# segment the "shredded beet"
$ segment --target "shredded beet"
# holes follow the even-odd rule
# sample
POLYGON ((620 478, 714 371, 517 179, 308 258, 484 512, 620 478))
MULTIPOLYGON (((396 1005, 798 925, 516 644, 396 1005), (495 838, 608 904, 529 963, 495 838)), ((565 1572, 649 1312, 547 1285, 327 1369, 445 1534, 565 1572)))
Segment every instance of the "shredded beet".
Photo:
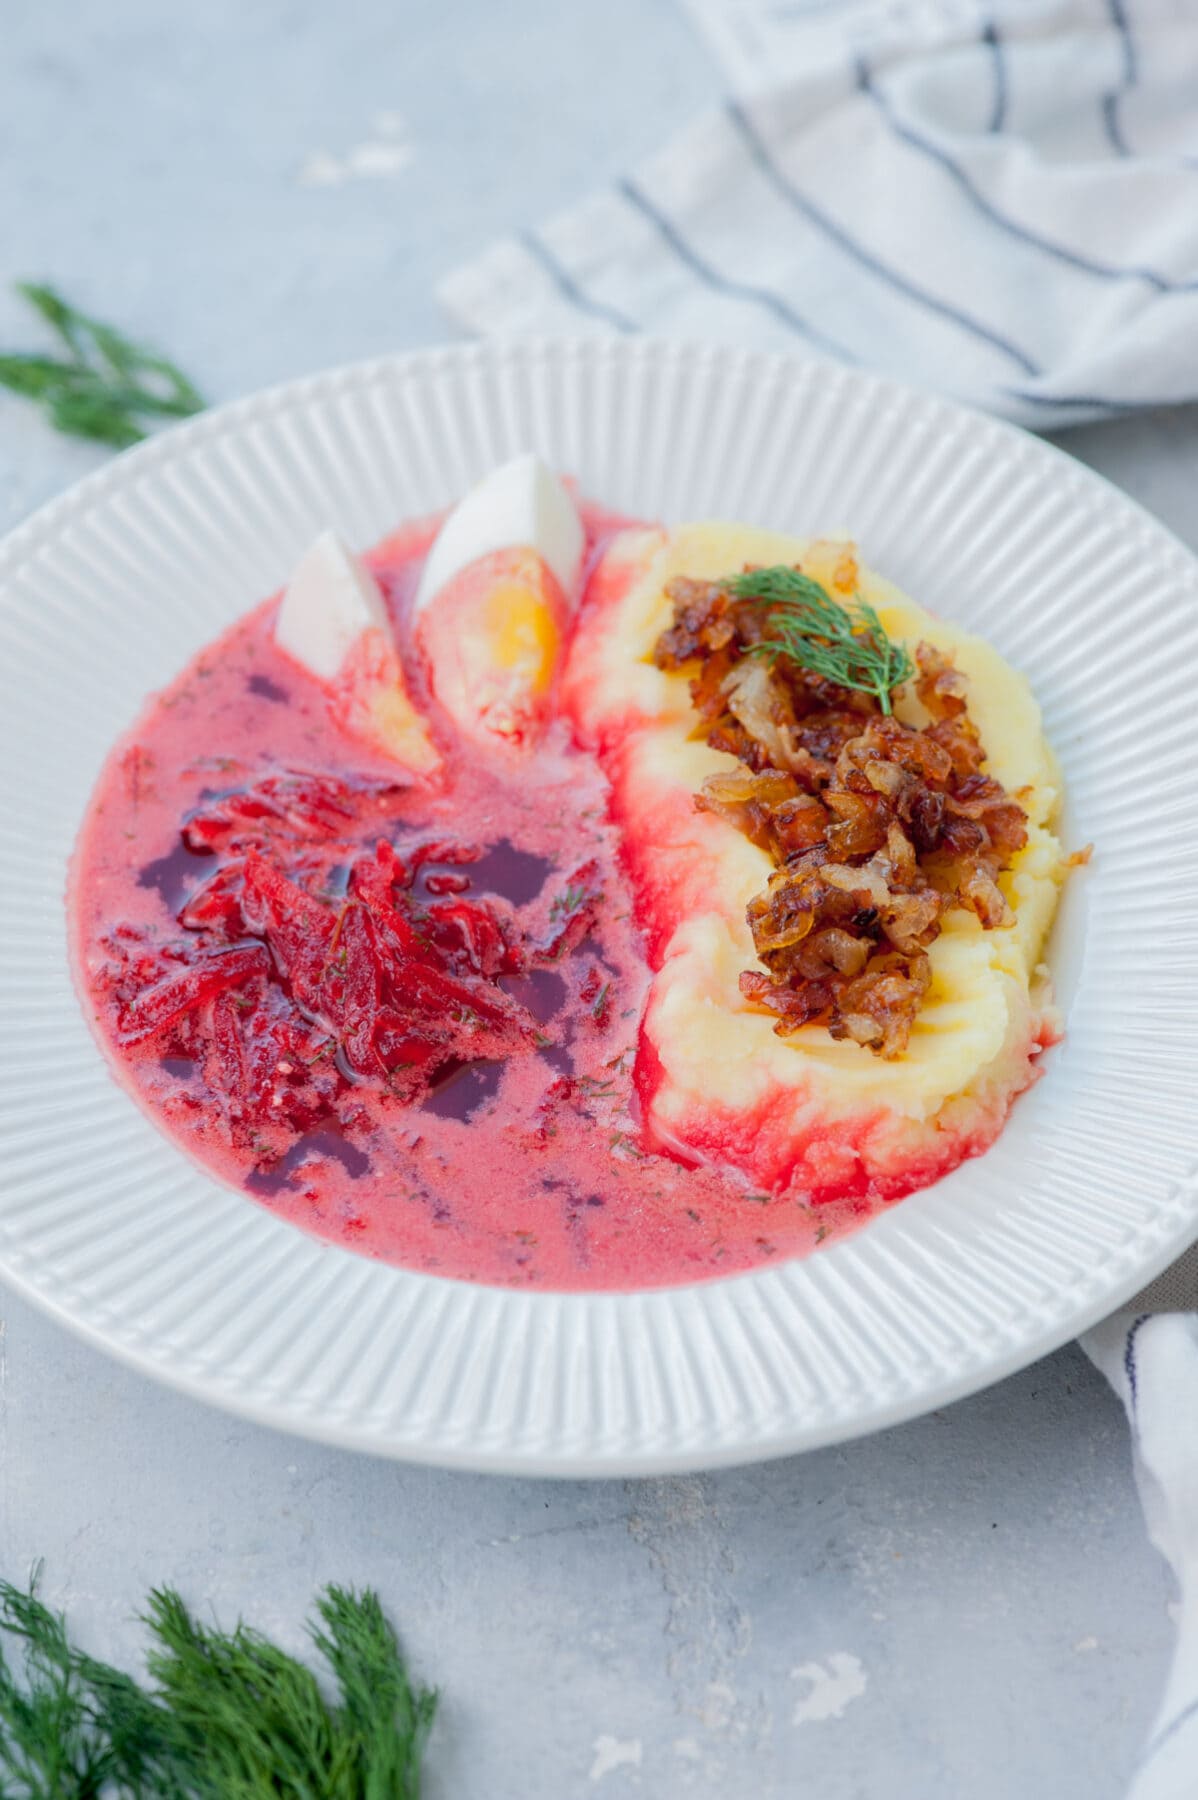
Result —
POLYGON ((1010 911, 996 879, 1027 840, 1027 815, 996 779, 984 773, 985 752, 967 709, 965 677, 926 642, 918 647, 915 690, 930 719, 918 729, 884 713, 873 694, 838 687, 784 655, 757 654, 769 628, 769 609, 756 599, 738 599, 726 585, 681 578, 669 584, 675 620, 655 646, 658 667, 691 670, 691 694, 707 743, 736 757, 742 766, 708 777, 695 804, 730 820, 773 858, 777 869, 746 911, 761 966, 739 978, 743 996, 776 1016, 776 1032, 786 1036, 813 1021, 890 1059, 902 1054, 932 978, 927 952, 950 905, 967 906, 988 930, 1009 921, 1010 911))
POLYGON ((386 816, 404 790, 399 784, 361 781, 352 786, 336 776, 308 771, 286 770, 266 776, 251 786, 212 796, 203 806, 191 813, 182 830, 186 846, 195 851, 220 849, 241 841, 258 841, 264 833, 296 840, 323 841, 348 835, 357 826, 375 817, 386 816))
POLYGON ((375 1080, 406 1101, 418 1101, 441 1069, 516 1055, 545 1040, 531 1014, 498 985, 500 977, 525 973, 533 957, 558 956, 586 925, 594 891, 579 884, 550 944, 534 951, 513 907, 496 898, 464 898, 460 878, 425 879, 431 898, 418 901, 412 883, 426 864, 470 864, 483 854, 479 846, 438 839, 412 844, 403 855, 386 836, 362 846, 373 826, 399 830, 403 788, 364 781, 353 785, 330 775, 284 771, 216 797, 189 816, 180 834, 188 850, 219 859, 208 878, 190 893, 176 915, 181 934, 164 943, 127 927, 110 935, 103 983, 119 1005, 117 1030, 124 1044, 158 1037, 163 1055, 185 1056, 203 1067, 208 1086, 219 1098, 234 1141, 249 1141, 274 1125, 307 1130, 324 1118, 343 1123, 347 1086, 375 1080))

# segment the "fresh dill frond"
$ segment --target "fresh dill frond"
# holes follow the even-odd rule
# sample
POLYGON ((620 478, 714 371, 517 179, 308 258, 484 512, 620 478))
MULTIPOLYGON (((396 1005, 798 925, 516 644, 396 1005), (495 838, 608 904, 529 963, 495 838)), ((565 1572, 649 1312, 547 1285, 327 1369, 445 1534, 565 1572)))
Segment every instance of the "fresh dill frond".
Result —
POLYGON ((80 1676, 62 1619, 35 1597, 36 1574, 27 1592, 5 1584, 0 1591, 0 1627, 23 1646, 22 1680, 0 1647, 0 1768, 3 1794, 62 1796, 62 1800, 99 1796, 112 1771, 105 1734, 92 1720, 86 1681, 80 1676))
POLYGON ((204 401, 194 386, 176 366, 158 352, 135 344, 115 329, 77 310, 48 285, 18 282, 16 289, 56 336, 65 354, 13 353, 0 355, 0 385, 42 407, 57 430, 123 448, 143 438, 146 424, 162 419, 187 417, 203 409, 204 401))
POLYGON ((874 608, 858 596, 846 604, 835 600, 821 584, 797 568, 775 565, 745 572, 722 583, 738 600, 759 602, 766 611, 766 631, 753 652, 774 657, 782 655, 839 686, 874 694, 884 714, 892 711, 891 692, 914 674, 914 665, 906 647, 889 639, 874 608))
POLYGON ((330 1584, 316 1602, 324 1630, 313 1629, 314 1642, 336 1676, 341 1696, 341 1719, 354 1740, 355 1791, 365 1800, 418 1800, 423 1749, 438 1705, 435 1691, 413 1689, 392 1628, 384 1616, 376 1594, 367 1589, 360 1594, 330 1584))
POLYGON ((36 1576, 27 1591, 0 1581, 0 1631, 24 1646, 19 1677, 0 1644, 0 1794, 30 1800, 261 1800, 419 1800, 422 1755, 437 1701, 433 1693, 413 1688, 395 1637, 374 1592, 328 1587, 317 1598, 318 1623, 309 1628, 336 1681, 337 1697, 331 1701, 310 1669, 243 1623, 229 1633, 197 1622, 177 1593, 165 1588, 152 1593, 144 1620, 155 1642, 147 1660, 151 1687, 79 1651, 70 1641, 63 1620, 36 1596, 36 1576))

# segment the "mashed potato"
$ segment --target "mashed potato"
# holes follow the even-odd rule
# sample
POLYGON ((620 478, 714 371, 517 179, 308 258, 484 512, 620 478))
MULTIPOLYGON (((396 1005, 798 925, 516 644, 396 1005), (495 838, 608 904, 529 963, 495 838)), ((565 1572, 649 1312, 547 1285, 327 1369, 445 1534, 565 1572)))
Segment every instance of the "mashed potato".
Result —
MULTIPOLYGON (((987 932, 973 913, 954 905, 930 949, 933 981, 904 1054, 891 1062, 814 1024, 784 1038, 740 996, 739 973, 758 966, 744 908, 771 874, 773 860, 730 823, 693 805, 705 776, 736 765, 733 758, 696 740, 686 674, 656 669, 651 651, 674 613, 664 587, 676 575, 713 579, 751 564, 797 563, 828 586, 844 542, 809 542, 734 525, 709 523, 663 532, 629 531, 614 540, 597 572, 566 674, 566 702, 584 739, 598 748, 610 777, 649 937, 654 976, 643 1028, 640 1086, 650 1135, 685 1156, 735 1165, 761 1186, 819 1197, 858 1192, 891 1197, 934 1178, 993 1141, 1015 1096, 1036 1077, 1035 1056, 1059 1034, 1041 959, 1066 864, 1053 828, 1060 795, 1060 778, 1028 683, 986 643, 931 615, 879 577, 862 570, 860 588, 891 636, 913 646, 922 638, 950 654, 969 682, 968 705, 987 751, 987 770, 1018 798, 1029 818, 1028 842, 1000 881, 1014 914, 1010 923, 987 932)), ((897 703, 898 717, 918 726, 928 717, 913 697, 897 703)))

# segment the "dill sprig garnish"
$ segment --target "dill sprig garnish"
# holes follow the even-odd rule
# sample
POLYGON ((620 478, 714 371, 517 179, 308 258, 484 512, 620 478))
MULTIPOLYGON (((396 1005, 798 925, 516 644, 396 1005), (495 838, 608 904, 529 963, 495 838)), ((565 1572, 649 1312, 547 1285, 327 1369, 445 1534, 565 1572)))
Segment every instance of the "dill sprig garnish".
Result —
POLYGON ((50 327, 66 354, 26 353, 0 354, 0 385, 42 407, 57 430, 121 448, 143 439, 147 423, 190 416, 204 408, 203 398, 183 373, 160 353, 135 344, 117 330, 78 311, 47 285, 17 282, 16 289, 50 327))
POLYGON ((21 1680, 0 1646, 0 1794, 66 1800, 246 1800, 419 1800, 422 1751, 436 1705, 436 1695, 412 1688, 398 1645, 375 1594, 328 1586, 316 1600, 319 1623, 309 1629, 337 1681, 337 1700, 331 1702, 310 1669, 243 1624, 228 1633, 196 1622, 176 1592, 156 1589, 144 1619, 155 1642, 147 1661, 152 1686, 144 1687, 127 1674, 85 1655, 71 1644, 63 1620, 36 1596, 36 1576, 28 1591, 0 1582, 0 1630, 24 1643, 21 1680))
POLYGON ((734 576, 723 585, 740 600, 758 601, 767 610, 766 633, 753 648, 756 654, 783 656, 840 686, 874 694, 884 714, 892 713, 891 691, 911 677, 915 668, 907 649, 888 638, 875 609, 858 595, 848 604, 836 601, 820 583, 796 568, 777 564, 734 576))

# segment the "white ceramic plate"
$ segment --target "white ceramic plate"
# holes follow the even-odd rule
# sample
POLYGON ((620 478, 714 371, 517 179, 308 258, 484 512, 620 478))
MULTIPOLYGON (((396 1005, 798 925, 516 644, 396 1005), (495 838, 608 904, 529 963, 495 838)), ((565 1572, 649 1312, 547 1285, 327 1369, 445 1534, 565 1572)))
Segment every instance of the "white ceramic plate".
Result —
POLYGON ((649 1472, 761 1458, 861 1433, 965 1394, 1049 1350, 1128 1296, 1198 1231, 1193 1095, 1198 1016, 1194 1001, 1198 794, 1190 766, 1198 644, 1198 566, 1177 541, 1107 485, 1031 437, 886 382, 817 362, 641 341, 463 347, 384 360, 289 385, 211 414, 121 458, 34 517, 0 548, 0 1274, 90 1341, 186 1391, 275 1426, 385 1454, 478 1468, 567 1475, 649 1472), (374 1264, 300 1233, 188 1163, 113 1081, 79 1010, 67 969, 62 898, 65 864, 92 782, 115 735, 197 648, 282 580, 298 551, 327 523, 363 546, 406 517, 448 504, 499 458, 535 446, 607 505, 671 520, 720 514, 799 533, 851 528, 871 562, 933 608, 986 635, 1032 679, 1068 780, 1067 840, 1098 845, 1093 867, 1071 883, 1051 952, 1069 1034, 990 1152, 813 1258, 706 1285, 626 1295, 529 1294, 471 1286, 374 1264))

